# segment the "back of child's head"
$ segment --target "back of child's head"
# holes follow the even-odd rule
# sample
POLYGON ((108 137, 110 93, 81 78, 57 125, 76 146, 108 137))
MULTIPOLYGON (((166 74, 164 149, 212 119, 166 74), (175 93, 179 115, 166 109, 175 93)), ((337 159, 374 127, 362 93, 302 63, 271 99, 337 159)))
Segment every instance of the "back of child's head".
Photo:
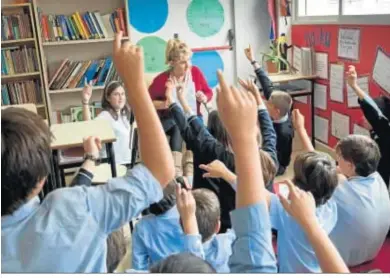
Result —
POLYGON ((196 220, 197 218, 199 232, 202 237, 202 242, 205 242, 213 236, 217 232, 218 232, 220 220, 220 204, 218 199, 215 193, 208 189, 201 188, 199 189, 193 190, 193 196, 196 203, 196 220))
POLYGON ((273 91, 269 99, 269 102, 272 104, 274 108, 279 110, 280 116, 280 117, 284 117, 290 110, 292 105, 292 100, 291 96, 287 93, 283 91, 273 91))
POLYGON ((373 99, 375 103, 376 103, 378 107, 387 119, 390 121, 390 97, 385 96, 381 96, 373 99))
POLYGON ((159 215, 163 214, 169 210, 176 205, 176 196, 175 192, 176 186, 176 182, 173 180, 164 188, 163 193, 163 198, 157 203, 152 204, 149 208, 149 212, 155 215, 159 215))
POLYGON ((312 193, 316 203, 316 207, 326 203, 332 195, 338 183, 337 167, 335 162, 328 154, 317 152, 307 152, 297 156, 294 163, 294 177, 293 182, 301 189, 312 193))
POLYGON ((126 245, 127 245, 125 237, 122 229, 120 229, 113 232, 108 236, 107 241, 107 255, 106 260, 107 270, 109 273, 113 273, 125 255, 126 253, 126 245))
POLYGON ((227 148, 231 145, 231 143, 229 135, 227 131, 223 125, 218 112, 217 110, 213 110, 215 111, 210 112, 208 118, 208 129, 211 135, 215 138, 227 148))
POLYGON ((2 177, 1 188, 2 197, 1 212, 1 216, 11 214, 21 206, 27 199, 40 182, 47 177, 50 171, 51 159, 51 151, 50 147, 51 139, 51 134, 48 126, 39 115, 21 108, 10 108, 2 110, 1 121, 1 173, 2 177))
POLYGON ((269 154, 270 153, 265 152, 264 150, 260 149, 259 153, 261 164, 263 175, 264 184, 267 185, 271 183, 274 179, 277 171, 276 166, 273 160, 269 154))
POLYGON ((336 153, 344 160, 351 163, 355 168, 354 172, 358 175, 365 177, 375 172, 377 169, 379 162, 381 156, 379 148, 375 141, 370 138, 366 136, 360 135, 350 135, 340 140, 336 146, 336 153))
POLYGON ((172 255, 157 263, 152 266, 149 270, 152 273, 217 273, 214 269, 209 263, 202 259, 192 254, 188 253, 181 253, 172 255))

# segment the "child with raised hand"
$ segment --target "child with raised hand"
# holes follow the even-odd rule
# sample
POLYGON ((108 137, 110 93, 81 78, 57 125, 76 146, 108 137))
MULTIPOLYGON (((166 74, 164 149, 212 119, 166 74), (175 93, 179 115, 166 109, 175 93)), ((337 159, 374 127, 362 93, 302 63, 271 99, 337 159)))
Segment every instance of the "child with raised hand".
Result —
POLYGON ((277 175, 283 175, 291 160, 292 146, 294 134, 294 131, 291 119, 290 111, 292 104, 292 98, 288 93, 279 90, 275 90, 271 81, 264 70, 262 69, 260 65, 256 60, 250 44, 249 47, 244 50, 246 57, 253 67, 256 75, 261 85, 265 99, 266 99, 265 103, 272 119, 274 128, 277 136, 277 141, 276 146, 279 165, 277 175))
POLYGON ((385 96, 378 97, 373 99, 369 96, 368 92, 364 92, 357 84, 357 73, 355 67, 351 65, 348 67, 347 78, 348 84, 358 97, 358 101, 366 119, 368 121, 368 125, 371 134, 371 138, 375 140, 379 147, 381 154, 381 158, 378 167, 378 172, 382 177, 387 187, 389 188, 390 182, 390 143, 389 145, 390 137, 390 98, 385 96))
MULTIPOLYGON (((38 115, 21 109, 11 108, 2 111, 2 224, 2 272, 106 272, 106 240, 108 235, 128 222, 145 208, 161 199, 162 189, 174 176, 174 167, 168 144, 144 82, 143 55, 142 49, 127 42, 121 45, 122 33, 116 36, 114 43, 114 63, 127 89, 129 102, 132 107, 138 124, 144 165, 137 166, 123 177, 110 180, 108 184, 96 187, 77 186, 53 191, 40 204, 38 196, 44 184, 50 168, 50 144, 51 136, 49 128, 38 115)), ((91 145, 91 151, 86 162, 93 164, 99 150, 95 138, 91 137, 88 141, 91 145)))

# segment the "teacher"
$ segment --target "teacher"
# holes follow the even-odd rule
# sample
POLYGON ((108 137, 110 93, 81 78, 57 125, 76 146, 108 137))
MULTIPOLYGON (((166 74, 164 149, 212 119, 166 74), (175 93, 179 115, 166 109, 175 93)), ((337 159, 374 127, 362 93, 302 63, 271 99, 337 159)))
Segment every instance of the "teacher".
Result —
MULTIPOLYGON (((176 176, 183 176, 182 163, 182 145, 183 141, 181 137, 179 128, 176 126, 175 122, 170 114, 166 100, 166 90, 173 90, 173 95, 176 96, 176 92, 180 90, 185 90, 190 98, 196 99, 196 107, 197 115, 202 117, 200 105, 208 102, 212 99, 213 93, 210 87, 209 87, 203 74, 199 68, 191 65, 191 60, 192 52, 187 44, 178 39, 170 39, 167 44, 166 51, 166 63, 170 68, 156 76, 149 88, 149 92, 157 111, 166 135, 170 137, 169 142, 174 160, 176 172, 176 176)), ((187 152, 188 159, 191 159, 192 153, 187 152)), ((187 177, 188 174, 184 173, 187 177)))

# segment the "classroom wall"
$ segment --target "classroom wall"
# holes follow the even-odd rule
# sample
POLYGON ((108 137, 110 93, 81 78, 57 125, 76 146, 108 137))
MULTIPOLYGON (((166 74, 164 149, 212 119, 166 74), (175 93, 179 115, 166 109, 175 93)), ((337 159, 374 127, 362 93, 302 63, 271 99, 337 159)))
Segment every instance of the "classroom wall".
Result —
MULTIPOLYGON (((328 63, 343 63, 346 69, 348 65, 355 65, 359 76, 365 75, 369 75, 369 93, 372 97, 376 97, 382 94, 390 96, 390 92, 385 91, 372 79, 373 69, 377 53, 377 48, 381 47, 385 53, 390 54, 390 26, 348 25, 343 27, 360 28, 361 32, 359 61, 353 62, 338 58, 338 37, 339 25, 293 25, 291 35, 292 43, 300 47, 306 47, 313 46, 316 51, 328 53, 328 63), (329 37, 329 42, 321 40, 321 34, 325 35, 325 37, 329 37)), ((346 82, 344 78, 344 103, 335 102, 330 100, 329 91, 329 80, 316 79, 317 83, 327 85, 327 109, 324 110, 316 108, 315 114, 329 120, 328 146, 333 147, 337 144, 338 139, 331 135, 331 112, 334 111, 350 117, 349 129, 349 133, 353 133, 354 124, 360 124, 363 114, 359 108, 348 108, 347 103, 347 95, 346 82)), ((305 116, 307 129, 311 134, 310 125, 310 109, 308 104, 295 102, 295 107, 300 109, 305 116)))

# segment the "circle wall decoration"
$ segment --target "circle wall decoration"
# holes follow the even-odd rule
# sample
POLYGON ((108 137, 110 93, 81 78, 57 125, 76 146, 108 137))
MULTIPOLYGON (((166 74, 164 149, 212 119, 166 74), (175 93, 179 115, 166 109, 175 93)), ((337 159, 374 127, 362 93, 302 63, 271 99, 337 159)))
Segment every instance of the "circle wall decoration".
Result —
POLYGON ((219 69, 224 70, 224 65, 223 61, 221 57, 217 51, 208 51, 206 52, 195 52, 192 57, 192 64, 200 68, 203 73, 204 74, 208 84, 211 88, 215 87, 218 83, 217 74, 217 70, 219 69))
POLYGON ((224 9, 221 3, 217 0, 192 0, 187 9, 187 20, 190 30, 196 34, 201 37, 209 37, 214 35, 218 33, 221 29, 224 23, 225 18, 224 15, 224 9))
POLYGON ((168 0, 128 0, 129 14, 130 24, 138 31, 144 33, 153 33, 161 29, 165 24, 167 20, 168 16, 168 0))
POLYGON ((163 71, 167 69, 167 65, 165 63, 165 57, 166 41, 161 38, 157 36, 146 36, 141 39, 136 44, 143 47, 144 55, 144 61, 145 71, 149 73, 154 73, 163 71))

